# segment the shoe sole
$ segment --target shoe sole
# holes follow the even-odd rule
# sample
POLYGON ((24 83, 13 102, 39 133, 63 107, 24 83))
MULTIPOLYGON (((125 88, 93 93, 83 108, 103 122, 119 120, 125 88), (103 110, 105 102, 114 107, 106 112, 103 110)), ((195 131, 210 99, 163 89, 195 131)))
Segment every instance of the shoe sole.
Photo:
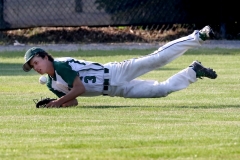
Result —
POLYGON ((213 69, 204 67, 201 63, 202 62, 196 61, 195 60, 192 64, 196 63, 202 67, 208 70, 209 72, 210 77, 206 77, 212 79, 216 79, 217 78, 217 74, 216 73, 213 69))
POLYGON ((214 32, 210 26, 208 26, 210 31, 209 34, 210 39, 211 38, 215 38, 216 37, 214 32))

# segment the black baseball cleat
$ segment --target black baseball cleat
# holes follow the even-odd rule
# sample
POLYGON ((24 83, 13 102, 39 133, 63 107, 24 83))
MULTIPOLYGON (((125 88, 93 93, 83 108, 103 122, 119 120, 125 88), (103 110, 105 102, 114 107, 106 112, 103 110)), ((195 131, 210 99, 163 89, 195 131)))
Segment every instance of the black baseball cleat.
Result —
POLYGON ((200 30, 199 33, 199 38, 200 38, 204 41, 208 39, 212 39, 215 38, 215 34, 210 26, 206 26, 200 30))
POLYGON ((209 68, 205 68, 201 63, 202 62, 197 61, 193 61, 191 65, 188 67, 191 67, 196 73, 196 77, 202 79, 202 77, 206 77, 211 79, 215 79, 217 78, 217 74, 216 73, 213 69, 209 68))

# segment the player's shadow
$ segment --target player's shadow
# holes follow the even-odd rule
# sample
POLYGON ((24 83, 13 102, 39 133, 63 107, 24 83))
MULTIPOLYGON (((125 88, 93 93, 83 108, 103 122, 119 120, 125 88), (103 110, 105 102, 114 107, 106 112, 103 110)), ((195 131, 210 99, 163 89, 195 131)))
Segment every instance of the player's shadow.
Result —
MULTIPOLYGON (((156 108, 174 108, 191 109, 217 109, 234 108, 239 108, 240 106, 240 105, 223 105, 213 106, 209 106, 203 105, 205 106, 196 105, 198 106, 153 106, 156 108)), ((91 108, 100 109, 119 108, 143 108, 154 107, 152 106, 140 106, 136 105, 122 106, 117 106, 113 105, 107 106, 103 105, 99 105, 97 106, 76 106, 75 108, 87 109, 91 108)))
POLYGON ((140 107, 138 106, 111 106, 113 105, 109 106, 99 105, 97 106, 76 106, 76 108, 82 108, 86 109, 90 108, 101 109, 117 108, 125 108, 136 107, 140 107))

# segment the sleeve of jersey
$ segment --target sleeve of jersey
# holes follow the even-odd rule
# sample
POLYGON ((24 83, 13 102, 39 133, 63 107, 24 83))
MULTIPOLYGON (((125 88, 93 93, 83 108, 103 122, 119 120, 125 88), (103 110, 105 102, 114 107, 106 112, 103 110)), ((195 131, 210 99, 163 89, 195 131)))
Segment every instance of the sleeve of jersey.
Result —
POLYGON ((65 95, 63 92, 60 92, 51 88, 48 89, 52 92, 59 98, 65 95))
POLYGON ((60 98, 61 97, 65 95, 66 94, 57 90, 53 89, 51 83, 52 85, 52 80, 49 76, 48 79, 47 85, 48 89, 52 92, 58 97, 60 98))
POLYGON ((67 62, 60 63, 62 62, 59 63, 55 65, 57 65, 56 70, 57 72, 61 77, 68 85, 71 89, 73 87, 73 83, 77 75, 78 77, 79 75, 79 73, 77 71, 73 70, 72 69, 70 65, 69 66, 67 62))

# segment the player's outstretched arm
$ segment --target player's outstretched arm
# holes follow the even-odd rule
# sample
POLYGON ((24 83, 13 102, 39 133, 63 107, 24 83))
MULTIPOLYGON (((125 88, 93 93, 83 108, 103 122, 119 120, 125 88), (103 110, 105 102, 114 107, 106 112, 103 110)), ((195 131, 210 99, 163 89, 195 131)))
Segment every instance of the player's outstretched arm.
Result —
POLYGON ((63 96, 57 100, 53 101, 46 105, 48 106, 45 107, 55 107, 66 106, 64 107, 70 106, 74 106, 78 105, 78 103, 76 99, 79 96, 84 93, 85 93, 85 88, 83 84, 78 76, 75 77, 77 78, 75 78, 73 83, 73 87, 69 93, 68 93, 64 96, 63 96))
POLYGON ((72 99, 74 100, 71 100, 61 105, 63 106, 60 107, 64 107, 77 106, 78 104, 78 103, 77 99, 72 99))

